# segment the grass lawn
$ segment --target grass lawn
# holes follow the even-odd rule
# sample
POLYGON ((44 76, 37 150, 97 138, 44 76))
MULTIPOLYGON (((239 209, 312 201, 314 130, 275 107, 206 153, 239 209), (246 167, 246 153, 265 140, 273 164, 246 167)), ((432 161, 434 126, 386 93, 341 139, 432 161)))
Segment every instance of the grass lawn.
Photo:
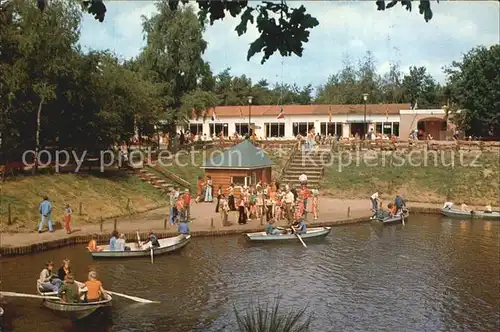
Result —
POLYGON ((484 205, 488 202, 495 206, 499 206, 499 154, 483 154, 477 159, 473 156, 463 156, 461 160, 456 154, 452 160, 450 152, 436 156, 432 155, 426 159, 421 155, 415 154, 411 156, 411 165, 409 156, 403 161, 394 157, 379 157, 375 159, 363 158, 358 159, 352 158, 350 164, 346 154, 343 159, 337 158, 325 170, 324 180, 322 183, 325 193, 335 197, 344 198, 366 198, 377 189, 387 195, 402 194, 408 201, 427 202, 443 202, 448 196, 456 203, 462 201, 472 204, 484 205))
POLYGON ((32 231, 36 229, 39 221, 38 207, 43 195, 47 195, 53 204, 53 221, 62 221, 64 206, 67 201, 73 209, 72 224, 76 225, 80 223, 96 222, 103 218, 109 218, 136 212, 148 210, 165 204, 166 200, 157 189, 153 188, 150 184, 142 182, 139 178, 122 173, 114 172, 103 173, 97 172, 88 174, 58 174, 30 176, 21 176, 10 178, 1 184, 0 203, 0 216, 2 220, 0 227, 4 230, 15 231, 32 231), (12 224, 8 226, 8 208, 9 204, 11 208, 11 216, 12 224), (79 206, 82 202, 82 215, 79 215, 79 206), (129 210, 127 208, 127 202, 130 198, 129 210))

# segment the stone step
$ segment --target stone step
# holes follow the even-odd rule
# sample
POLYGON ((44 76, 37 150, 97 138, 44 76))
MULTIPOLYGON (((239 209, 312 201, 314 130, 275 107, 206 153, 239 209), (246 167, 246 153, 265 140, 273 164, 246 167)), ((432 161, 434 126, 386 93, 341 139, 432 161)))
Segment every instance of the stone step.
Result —
POLYGON ((162 184, 158 184, 163 188, 171 188, 175 186, 173 184, 165 183, 160 183, 162 184))
POLYGON ((285 174, 291 174, 289 175, 297 174, 298 176, 305 172, 306 175, 310 174, 315 175, 321 175, 322 171, 321 169, 315 170, 317 169, 302 168, 304 169, 294 169, 290 168, 286 170, 285 169, 285 174))
POLYGON ((140 169, 139 172, 142 173, 148 173, 148 171, 144 169, 140 169))
POLYGON ((167 182, 166 180, 160 179, 155 179, 151 181, 154 182, 156 184, 162 184, 167 182))
POLYGON ((288 167, 285 171, 294 171, 301 172, 309 170, 310 171, 317 172, 322 170, 323 168, 324 167, 314 166, 290 166, 292 167, 288 167))
MULTIPOLYGON (((288 177, 284 176, 281 180, 281 181, 286 182, 295 182, 300 183, 300 181, 295 177, 288 177)), ((308 183, 315 182, 320 182, 321 180, 321 178, 309 178, 308 176, 308 183)))

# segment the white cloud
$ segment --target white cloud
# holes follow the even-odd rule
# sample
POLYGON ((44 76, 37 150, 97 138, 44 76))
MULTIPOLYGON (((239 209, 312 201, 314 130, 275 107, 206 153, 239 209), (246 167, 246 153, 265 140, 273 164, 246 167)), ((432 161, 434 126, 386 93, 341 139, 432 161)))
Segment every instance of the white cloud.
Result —
MULTIPOLYGON (((211 65, 214 73, 231 66, 233 74, 240 75, 245 74, 256 81, 262 78, 272 82, 296 83, 300 85, 312 84, 316 86, 324 82, 328 76, 341 68, 343 55, 347 53, 354 61, 368 50, 372 51, 377 60, 377 68, 382 71, 387 70, 391 62, 399 62, 403 71, 407 71, 410 66, 425 66, 436 79, 443 81, 442 67, 460 59, 463 53, 478 45, 491 45, 499 42, 499 4, 494 2, 450 2, 432 3, 434 16, 430 22, 426 23, 416 7, 410 13, 400 6, 383 12, 377 11, 374 1, 342 2, 309 2, 303 3, 307 10, 320 21, 320 25, 311 30, 310 42, 305 45, 303 57, 292 56, 283 59, 277 54, 261 66, 260 62, 262 55, 257 53, 248 63, 246 57, 249 45, 258 35, 256 28, 251 25, 245 35, 238 37, 234 29, 239 22, 238 18, 227 17, 206 28, 205 38, 209 43, 205 58, 211 65)), ((104 23, 98 23, 90 15, 84 15, 81 43, 86 46, 98 49, 110 48, 125 57, 136 56, 144 45, 142 36, 141 15, 151 15, 155 10, 154 3, 146 1, 129 1, 117 3, 107 3, 108 13, 104 23)), ((299 2, 289 2, 289 6, 301 6, 299 2)))

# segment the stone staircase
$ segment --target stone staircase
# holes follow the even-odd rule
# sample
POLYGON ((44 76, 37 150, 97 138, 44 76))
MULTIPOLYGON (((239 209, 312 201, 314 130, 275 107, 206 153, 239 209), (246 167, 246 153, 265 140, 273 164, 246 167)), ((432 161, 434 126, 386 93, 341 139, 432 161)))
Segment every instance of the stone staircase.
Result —
POLYGON ((330 161, 331 155, 329 147, 328 149, 320 149, 317 153, 313 152, 307 152, 297 151, 292 155, 283 172, 280 181, 282 185, 300 186, 299 176, 302 174, 306 174, 310 186, 320 185, 324 170, 324 165, 330 161))
POLYGON ((170 183, 164 178, 156 174, 145 169, 137 169, 133 170, 130 170, 129 173, 138 176, 141 180, 145 182, 149 182, 153 187, 164 192, 169 192, 175 185, 171 183, 170 183))

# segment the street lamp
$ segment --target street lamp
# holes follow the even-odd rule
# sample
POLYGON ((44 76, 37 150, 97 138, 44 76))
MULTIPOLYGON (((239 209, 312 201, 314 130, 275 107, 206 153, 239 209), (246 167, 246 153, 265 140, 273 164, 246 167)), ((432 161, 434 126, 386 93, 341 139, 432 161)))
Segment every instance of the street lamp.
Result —
POLYGON ((248 133, 249 139, 251 136, 251 107, 253 98, 252 96, 248 96, 247 99, 248 99, 249 109, 249 116, 248 129, 248 133))
POLYGON ((368 93, 364 93, 363 95, 362 93, 364 104, 364 132, 363 139, 365 139, 367 134, 367 122, 366 118, 367 108, 367 100, 369 95, 368 93))

